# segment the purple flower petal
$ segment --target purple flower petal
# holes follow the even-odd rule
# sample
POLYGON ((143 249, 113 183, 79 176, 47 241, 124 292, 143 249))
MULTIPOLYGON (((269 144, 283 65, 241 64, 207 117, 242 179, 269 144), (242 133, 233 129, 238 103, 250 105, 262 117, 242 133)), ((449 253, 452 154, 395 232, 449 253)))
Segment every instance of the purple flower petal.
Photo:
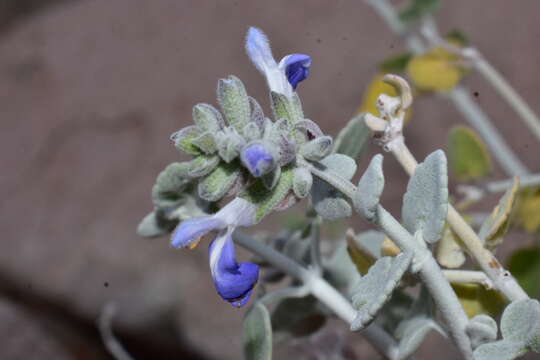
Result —
POLYGON ((172 246, 176 248, 184 248, 188 247, 191 248, 195 247, 202 236, 213 230, 225 227, 226 225, 223 221, 212 216, 204 216, 202 217, 186 220, 179 224, 173 233, 171 239, 172 246))
POLYGON ((259 177, 269 172, 275 168, 276 162, 271 150, 266 146, 262 143, 256 142, 246 146, 242 151, 241 156, 241 160, 244 165, 250 172, 254 177, 259 177))
POLYGON ((245 262, 238 264, 236 261, 234 244, 231 237, 232 230, 223 230, 210 245, 209 250, 211 272, 217 292, 225 300, 229 302, 236 307, 240 307, 246 304, 249 299, 253 288, 258 279, 259 273, 259 268, 256 264, 245 262))
POLYGON ((284 66, 287 78, 293 89, 296 89, 298 83, 302 81, 308 77, 311 64, 311 58, 309 55, 301 54, 292 54, 283 58, 281 62, 280 61, 280 66, 284 66))

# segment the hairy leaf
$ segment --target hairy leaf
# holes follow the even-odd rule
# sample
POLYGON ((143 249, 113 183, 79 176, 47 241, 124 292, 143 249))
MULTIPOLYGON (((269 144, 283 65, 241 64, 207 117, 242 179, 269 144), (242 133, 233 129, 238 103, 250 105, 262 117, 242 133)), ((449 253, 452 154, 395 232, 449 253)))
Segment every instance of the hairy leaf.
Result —
POLYGON ((339 132, 334 142, 334 147, 333 152, 346 155, 354 159, 358 159, 361 155, 367 146, 371 137, 372 133, 365 123, 363 118, 363 114, 358 114, 348 122, 346 126, 339 132))
POLYGON ((244 335, 243 339, 244 345, 244 351, 245 359, 250 360, 272 360, 272 329, 269 312, 264 305, 260 303, 256 303, 252 309, 248 312, 244 321, 244 335))
POLYGON ((232 75, 231 75, 226 79, 220 79, 218 82, 217 95, 220 106, 230 126, 234 128, 240 133, 242 132, 245 125, 250 121, 251 111, 249 99, 244 86, 240 79, 232 75))
POLYGON ((446 158, 443 151, 439 150, 427 156, 424 162, 418 165, 407 186, 407 191, 404 196, 402 214, 404 225, 412 235, 421 230, 423 239, 429 243, 434 243, 440 239, 444 227, 448 205, 448 198, 447 177, 446 158))
POLYGON ((393 292, 396 287, 411 263, 413 257, 413 253, 403 253, 393 258, 388 257, 381 258, 372 266, 367 274, 360 279, 352 296, 353 305, 358 311, 356 316, 351 325, 351 330, 356 331, 361 330, 371 322, 382 307, 390 298, 393 292))
POLYGON ((353 202, 356 211, 364 216, 368 221, 375 221, 377 210, 377 206, 379 203, 380 197, 384 188, 384 176, 382 168, 383 156, 379 154, 374 156, 365 172, 359 181, 357 189, 354 195, 353 202))
POLYGON ((238 164, 229 164, 221 163, 219 166, 203 179, 199 182, 198 191, 200 197, 208 201, 218 201, 226 195, 235 183, 240 175, 238 164))

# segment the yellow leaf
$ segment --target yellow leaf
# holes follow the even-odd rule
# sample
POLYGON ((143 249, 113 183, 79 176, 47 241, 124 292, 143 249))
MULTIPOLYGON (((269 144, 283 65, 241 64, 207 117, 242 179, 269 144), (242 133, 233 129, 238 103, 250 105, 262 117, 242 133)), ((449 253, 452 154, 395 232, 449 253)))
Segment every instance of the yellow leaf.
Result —
POLYGON ((382 244, 381 249, 381 256, 391 256, 393 257, 398 255, 401 251, 390 238, 386 237, 385 237, 382 244))
POLYGON ((516 213, 517 220, 525 229, 527 231, 531 233, 538 232, 540 229, 540 188, 531 188, 523 192, 520 197, 516 213))
POLYGON ((480 314, 485 314, 496 318, 503 310, 506 304, 506 301, 500 293, 494 290, 487 290, 483 285, 477 284, 451 284, 458 297, 458 298, 469 318, 473 317, 480 314))
POLYGON ((419 90, 428 91, 446 91, 455 87, 461 79, 463 74, 460 68, 456 65, 456 61, 451 59, 448 55, 444 54, 441 57, 440 50, 435 50, 430 53, 413 57, 407 66, 407 73, 414 84, 419 90))
POLYGON ((347 251, 351 260, 356 267, 359 273, 363 275, 367 273, 369 269, 377 260, 374 255, 355 240, 355 235, 353 231, 349 229, 346 234, 347 246, 347 251))
POLYGON ((479 232, 479 236, 485 244, 485 247, 494 252, 497 246, 503 241, 503 237, 509 227, 512 213, 519 188, 519 178, 515 176, 512 186, 505 193, 491 214, 482 225, 479 232))

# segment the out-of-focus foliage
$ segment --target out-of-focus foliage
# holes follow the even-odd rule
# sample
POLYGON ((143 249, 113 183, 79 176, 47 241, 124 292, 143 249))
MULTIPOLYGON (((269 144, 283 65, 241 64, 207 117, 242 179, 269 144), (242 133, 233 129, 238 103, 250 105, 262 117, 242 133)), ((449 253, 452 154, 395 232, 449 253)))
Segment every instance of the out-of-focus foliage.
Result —
POLYGON ((514 277, 516 277, 519 283, 530 296, 540 299, 540 247, 530 247, 517 250, 517 251, 512 254, 508 261, 508 268, 514 277))
POLYGON ((522 192, 520 198, 518 202, 518 207, 516 216, 518 224, 524 227, 527 232, 533 233, 537 233, 540 229, 540 187, 527 189, 522 192))
POLYGON ((482 284, 452 284, 452 286, 457 295, 469 318, 471 318, 477 315, 484 314, 488 315, 492 317, 497 317, 503 310, 506 304, 506 302, 501 294, 494 290, 487 290, 482 284))
POLYGON ((450 131, 447 148, 450 172, 453 177, 459 181, 467 181, 481 178, 489 174, 492 170, 492 164, 491 157, 486 146, 483 142, 473 130, 464 126, 456 126, 450 131))

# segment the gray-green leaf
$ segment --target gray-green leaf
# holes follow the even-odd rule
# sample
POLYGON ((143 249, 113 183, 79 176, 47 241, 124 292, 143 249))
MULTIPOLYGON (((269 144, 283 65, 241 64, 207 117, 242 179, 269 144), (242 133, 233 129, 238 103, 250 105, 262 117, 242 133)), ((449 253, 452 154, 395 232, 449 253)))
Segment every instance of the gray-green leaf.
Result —
POLYGON ((524 355, 527 351, 522 342, 516 342, 508 340, 502 340, 493 342, 481 345, 474 351, 473 355, 475 360, 512 360, 524 355))
POLYGON ((220 157, 213 155, 201 155, 193 159, 189 164, 188 176, 195 178, 205 176, 214 170, 218 165, 220 161, 220 157))
POLYGON ((272 330, 269 312, 263 304, 257 303, 247 314, 244 323, 244 336, 243 338, 245 359, 250 360, 272 360, 272 330))
POLYGON ((235 163, 231 164, 227 164, 221 163, 219 166, 203 179, 199 182, 198 191, 200 197, 208 201, 217 201, 224 197, 234 184, 240 174, 239 165, 235 163))
POLYGON ((202 130, 207 131, 214 133, 223 128, 225 125, 223 118, 217 109, 216 109, 211 105, 202 103, 194 106, 192 115, 194 123, 202 130))
POLYGON ((536 351, 540 351, 540 301, 533 299, 526 299, 515 301, 509 304, 503 313, 501 320, 501 333, 504 339, 517 342, 522 341, 528 346, 536 347, 536 351))
POLYGON ((193 140, 200 136, 202 132, 197 126, 193 125, 184 128, 172 134, 170 138, 174 143, 177 149, 189 155, 197 155, 201 153, 198 147, 193 144, 193 140))
POLYGON ((192 144, 198 148, 202 151, 207 154, 212 154, 216 152, 217 148, 217 146, 216 141, 214 135, 210 132, 208 131, 204 133, 197 137, 192 140, 192 144))
POLYGON ((358 184, 358 186, 354 196, 353 203, 356 211, 363 215, 368 221, 374 221, 376 216, 376 209, 383 191, 385 182, 382 168, 383 156, 379 154, 374 156, 365 172, 362 176, 358 184))
POLYGON ((286 119, 291 123, 289 124, 294 124, 298 121, 302 120, 304 117, 300 100, 296 93, 294 93, 291 99, 286 96, 275 92, 271 92, 271 101, 274 118, 276 121, 280 119, 286 119))
POLYGON ((298 167, 294 169, 293 180, 293 190, 296 196, 300 198, 306 197, 309 193, 311 189, 313 182, 313 177, 310 171, 303 167, 298 167))
POLYGON ((229 125, 235 128, 240 133, 242 132, 244 127, 250 120, 251 113, 250 102, 243 84, 240 79, 232 75, 231 75, 226 79, 220 79, 218 82, 217 94, 218 102, 227 120, 229 125))
POLYGON ((292 187, 293 171, 290 167, 282 168, 280 179, 272 190, 269 190, 260 179, 248 188, 246 190, 241 196, 243 198, 249 201, 257 206, 256 217, 256 221, 258 222, 278 206, 288 195, 292 187))
POLYGON ((155 237, 163 235, 169 233, 174 227, 177 221, 170 221, 161 217, 160 218, 157 214, 155 210, 144 217, 137 227, 137 235, 144 237, 155 237))
POLYGON ((325 157, 331 152, 332 148, 332 138, 329 136, 320 136, 308 142, 300 147, 300 154, 308 160, 313 161, 319 161, 325 157))
POLYGON ((358 311, 356 316, 351 325, 351 330, 356 331, 361 330, 371 322, 382 307, 390 298, 393 292, 396 287, 411 263, 413 257, 413 253, 402 253, 394 257, 384 257, 379 259, 370 269, 368 273, 360 279, 352 296, 353 305, 358 311))
POLYGON ((402 214, 404 225, 410 233, 415 234, 419 229, 422 233, 423 239, 429 243, 434 243, 440 239, 444 227, 448 206, 447 169, 447 165, 446 158, 443 151, 439 150, 429 155, 424 162, 418 165, 407 186, 407 191, 404 196, 402 214))
POLYGON ((347 155, 354 159, 358 159, 363 152, 369 142, 372 133, 365 123, 363 117, 364 114, 359 114, 349 121, 347 125, 339 132, 334 142, 334 152, 347 155))
POLYGON ((465 330, 467 334, 471 340, 471 344, 474 349, 486 343, 492 342, 496 340, 497 336, 498 329, 497 324, 495 320, 489 316, 484 314, 480 314, 473 317, 469 322, 465 330))

